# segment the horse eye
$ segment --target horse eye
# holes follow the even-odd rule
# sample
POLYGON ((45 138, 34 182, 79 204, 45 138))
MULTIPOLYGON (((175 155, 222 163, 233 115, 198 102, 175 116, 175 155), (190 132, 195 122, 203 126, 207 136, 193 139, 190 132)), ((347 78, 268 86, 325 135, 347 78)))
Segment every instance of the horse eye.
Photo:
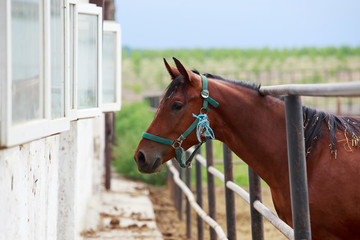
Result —
POLYGON ((183 105, 182 103, 178 102, 174 102, 171 107, 172 110, 176 110, 177 111, 182 109, 183 105))

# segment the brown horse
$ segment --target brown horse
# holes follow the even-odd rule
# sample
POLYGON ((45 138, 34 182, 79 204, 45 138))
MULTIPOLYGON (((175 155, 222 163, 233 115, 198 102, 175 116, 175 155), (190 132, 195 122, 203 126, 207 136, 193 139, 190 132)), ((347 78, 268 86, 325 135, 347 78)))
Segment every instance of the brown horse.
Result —
MULTIPOLYGON (((360 121, 356 119, 340 117, 303 106, 304 121, 310 215, 312 235, 313 239, 360 239, 360 152, 358 144, 360 133, 359 127, 360 121)), ((292 220, 287 152, 285 113, 284 102, 279 98, 259 94, 259 86, 246 83, 226 80, 214 75, 206 74, 209 94, 220 104, 217 108, 209 105, 210 112, 204 111, 207 115, 216 138, 226 144, 231 150, 248 164, 270 187, 275 208, 280 218, 292 227, 292 220)), ((183 134, 194 121, 193 113, 198 114, 204 103, 204 98, 200 93, 203 89, 202 77, 195 71, 190 71, 174 58, 177 68, 170 66, 165 60, 165 65, 172 79, 153 121, 147 131, 148 135, 155 135, 160 138, 174 140, 183 134)), ((160 171, 164 163, 175 156, 174 147, 144 137, 140 142, 135 152, 135 158, 139 171, 146 173, 151 173, 160 171)), ((183 142, 176 142, 177 148, 180 144, 185 149, 199 143, 194 129, 183 142)))

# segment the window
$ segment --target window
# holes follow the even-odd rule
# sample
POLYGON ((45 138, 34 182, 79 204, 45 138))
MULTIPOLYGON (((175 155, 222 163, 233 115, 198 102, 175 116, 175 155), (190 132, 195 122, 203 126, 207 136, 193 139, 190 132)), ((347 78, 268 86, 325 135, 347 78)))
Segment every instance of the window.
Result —
POLYGON ((2 55, 0 64, 1 70, 1 124, 0 146, 12 146, 63 131, 69 129, 69 122, 66 116, 66 99, 65 94, 67 86, 65 79, 64 57, 65 53, 64 28, 64 10, 62 1, 51 0, 49 4, 44 0, 7 0, 0 3, 0 18, 1 24, 0 33, 2 37, 0 43, 2 55))
POLYGON ((104 21, 103 28, 104 28, 103 35, 103 65, 102 104, 102 109, 104 112, 113 111, 119 111, 121 106, 121 38, 120 25, 112 21, 104 21))
POLYGON ((102 92, 102 67, 101 63, 102 55, 101 49, 102 43, 102 9, 91 4, 76 4, 76 2, 71 1, 69 4, 69 38, 70 55, 69 60, 70 95, 70 118, 74 120, 79 118, 83 118, 97 116, 101 113, 100 109, 102 92))
MULTIPOLYGON (((70 120, 81 118, 97 116, 101 114, 102 94, 102 9, 92 4, 78 4, 76 0, 2 0, 0 4, 0 37, 0 50, 0 147, 9 147, 68 130, 70 126, 70 120)), ((106 102, 113 103, 119 101, 119 68, 112 66, 115 79, 110 79, 112 86, 116 85, 116 90, 107 94, 111 99, 106 102)), ((119 41, 115 41, 113 47, 118 52, 113 57, 116 61, 115 65, 120 65, 119 48, 119 41)))

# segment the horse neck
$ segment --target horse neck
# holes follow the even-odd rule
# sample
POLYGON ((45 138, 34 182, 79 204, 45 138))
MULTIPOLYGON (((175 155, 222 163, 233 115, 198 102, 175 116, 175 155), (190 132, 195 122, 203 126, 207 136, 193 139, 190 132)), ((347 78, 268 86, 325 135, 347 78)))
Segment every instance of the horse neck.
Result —
POLYGON ((215 85, 213 91, 209 88, 213 98, 219 101, 220 105, 216 110, 212 110, 209 114, 210 121, 217 139, 223 142, 237 155, 244 161, 263 179, 268 183, 270 187, 283 187, 285 182, 281 179, 289 180, 285 177, 288 173, 286 139, 286 131, 284 107, 284 102, 276 98, 268 96, 260 96, 257 91, 244 87, 228 83, 220 83, 218 81, 213 83, 215 85))

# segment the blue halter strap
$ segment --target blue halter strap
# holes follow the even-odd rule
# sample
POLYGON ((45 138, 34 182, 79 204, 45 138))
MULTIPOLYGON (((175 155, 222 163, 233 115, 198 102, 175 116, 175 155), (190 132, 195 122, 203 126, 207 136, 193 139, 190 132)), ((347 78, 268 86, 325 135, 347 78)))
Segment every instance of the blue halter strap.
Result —
POLYGON ((148 133, 144 132, 142 135, 143 138, 164 144, 172 146, 175 150, 176 155, 175 157, 179 164, 183 168, 191 166, 191 162, 197 151, 201 146, 204 143, 209 139, 215 139, 214 133, 210 127, 207 114, 210 110, 208 104, 209 104, 216 108, 220 105, 217 101, 210 97, 209 93, 208 88, 207 78, 203 75, 201 75, 202 79, 202 88, 201 95, 203 99, 203 105, 200 111, 199 115, 192 114, 196 118, 187 130, 176 139, 175 140, 171 140, 164 138, 148 133), (187 160, 185 156, 185 150, 181 147, 182 143, 186 138, 195 128, 197 137, 200 143, 198 144, 193 152, 187 160), (205 140, 201 141, 201 136, 205 136, 205 140))

